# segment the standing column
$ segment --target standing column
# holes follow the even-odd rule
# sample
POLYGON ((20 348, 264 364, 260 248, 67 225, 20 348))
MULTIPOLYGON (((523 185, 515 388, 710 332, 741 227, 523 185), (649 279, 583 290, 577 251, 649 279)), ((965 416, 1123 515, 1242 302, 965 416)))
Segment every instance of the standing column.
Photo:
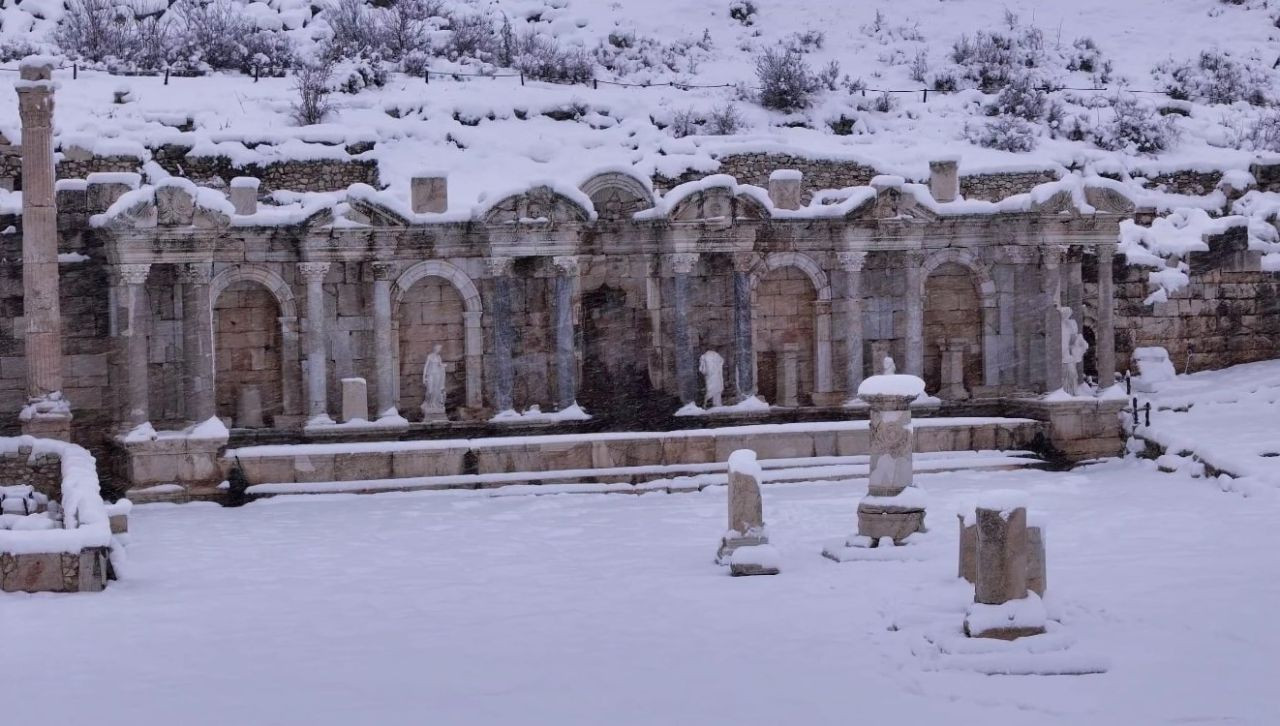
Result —
POLYGON ((755 258, 753 253, 735 253, 733 257, 734 270, 733 281, 735 363, 735 383, 740 402, 756 395, 753 343, 753 314, 751 302, 751 288, 750 271, 754 264, 755 258))
POLYGON ((514 330, 511 312, 511 275, 513 267, 513 259, 508 257, 498 257, 486 259, 489 274, 493 279, 494 298, 493 302, 494 320, 494 339, 495 407, 498 413, 514 409, 513 394, 514 373, 513 364, 514 330))
POLYGON ((370 264, 373 280, 373 309, 375 368, 375 419, 399 416, 396 393, 396 374, 393 355, 391 285, 397 269, 394 262, 373 262, 370 264))
POLYGON ((124 339, 125 393, 126 404, 124 413, 127 426, 130 430, 149 421, 148 372, 148 350, 146 330, 146 313, 145 284, 151 264, 124 264, 115 268, 120 282, 121 306, 125 309, 119 335, 124 339))
POLYGON ((554 313, 555 317, 555 355, 558 410, 565 410, 576 403, 576 354, 573 301, 575 280, 579 273, 578 259, 573 256, 555 256, 552 261, 556 268, 554 313))
POLYGON ((1048 392, 1053 391, 1062 386, 1062 315, 1060 311, 1062 300, 1061 262, 1063 250, 1055 245, 1042 249, 1042 289, 1045 302, 1043 315, 1044 323, 1044 391, 1048 392))
POLYGON ((905 255, 906 269, 906 308, 905 363, 906 373, 923 378, 924 338, 924 299, 925 289, 922 265, 924 256, 918 252, 910 252, 905 255))
POLYGON ((54 111, 52 65, 49 60, 33 56, 20 63, 20 82, 17 89, 22 130, 23 218, 22 272, 23 276, 23 313, 25 320, 25 356, 28 404, 21 414, 23 433, 69 440, 71 415, 69 403, 63 398, 62 337, 59 297, 58 239, 54 190, 54 170, 52 117, 54 111))
POLYGON ((1095 340, 1099 387, 1104 389, 1114 384, 1116 371, 1115 354, 1113 259, 1116 245, 1112 243, 1104 243, 1097 247, 1098 262, 1097 295, 1097 326, 1095 340))
POLYGON ((671 255, 671 265, 673 273, 675 316, 673 325, 674 351, 678 392, 683 405, 694 402, 697 396, 697 386, 695 357, 689 334, 689 288, 691 275, 698 260, 698 255, 693 253, 680 253, 671 255))
POLYGON ((325 311, 323 283, 330 268, 329 262, 305 262, 299 264, 298 269, 306 284, 307 323, 306 328, 308 425, 323 425, 334 423, 327 411, 327 355, 324 325, 325 311))
POLYGON ((186 398, 187 418, 194 423, 204 422, 216 415, 214 388, 214 361, 212 307, 213 303, 209 287, 212 270, 211 263, 189 263, 178 266, 178 279, 182 283, 184 368, 182 377, 184 394, 186 398))
POLYGON ((857 389, 863 378, 864 366, 863 341, 864 337, 862 309, 861 277, 866 255, 866 252, 838 252, 838 261, 845 275, 845 286, 842 304, 843 324, 845 331, 846 374, 845 379, 847 399, 852 400, 857 396, 857 389))

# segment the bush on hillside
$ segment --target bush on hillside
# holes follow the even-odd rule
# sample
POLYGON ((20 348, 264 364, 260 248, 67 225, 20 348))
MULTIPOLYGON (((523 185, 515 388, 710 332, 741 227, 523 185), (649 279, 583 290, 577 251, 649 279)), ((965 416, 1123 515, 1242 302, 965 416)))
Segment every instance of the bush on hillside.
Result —
POLYGON ((756 58, 756 70, 760 88, 759 95, 760 103, 767 108, 790 113, 810 106, 812 95, 818 90, 820 83, 800 53, 780 47, 767 49, 756 58))
POLYGON ((1201 52, 1194 60, 1181 61, 1167 60, 1156 66, 1152 74, 1171 97, 1178 100, 1188 100, 1214 104, 1229 104, 1241 101, 1260 106, 1267 104, 1272 94, 1269 74, 1255 62, 1240 62, 1228 52, 1215 49, 1201 52))

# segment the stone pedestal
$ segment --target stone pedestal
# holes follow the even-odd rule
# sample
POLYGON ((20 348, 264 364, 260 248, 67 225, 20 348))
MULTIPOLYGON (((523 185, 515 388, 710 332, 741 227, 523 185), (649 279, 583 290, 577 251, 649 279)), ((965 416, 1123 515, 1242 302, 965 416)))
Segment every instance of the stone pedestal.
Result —
POLYGON ((771 173, 768 182, 768 190, 769 196, 775 208, 785 210, 797 210, 801 207, 803 174, 799 171, 791 169, 780 169, 771 173))
POLYGON ((261 388, 257 385, 242 385, 238 391, 237 400, 237 410, 235 424, 238 428, 260 428, 265 426, 263 415, 263 408, 261 388))
POLYGON ((256 213, 260 183, 259 179, 252 177, 234 177, 230 183, 230 200, 237 215, 251 215, 256 213))
POLYGON ((964 385, 964 372, 965 358, 968 346, 967 342, 961 339, 944 339, 941 343, 941 387, 937 396, 944 400, 956 401, 969 399, 969 394, 964 385))
POLYGON ((959 193, 958 158, 937 159, 929 162, 930 173, 929 182, 930 191, 935 201, 943 203, 955 201, 959 193))
POLYGON ((923 389, 923 382, 914 376, 874 376, 864 381, 858 396, 870 406, 871 450, 868 495, 858 506, 858 534, 876 543, 883 537, 890 537, 896 545, 913 533, 924 530, 925 509, 902 494, 912 485, 914 437, 909 406, 923 389), (910 386, 898 386, 899 382, 910 386))
POLYGON ((799 380, 798 347, 790 343, 778 356, 776 380, 776 404, 784 406, 799 406, 798 390, 799 380))
POLYGON ((342 388, 342 419, 343 423, 360 420, 369 421, 367 382, 362 378, 343 378, 341 382, 342 388))
POLYGON ((411 204, 412 210, 415 214, 434 213, 442 213, 447 211, 448 202, 447 175, 430 173, 416 176, 411 179, 411 204))
MULTIPOLYGON (((728 525, 716 555, 716 562, 723 565, 730 564, 733 553, 740 548, 768 545, 767 532, 763 518, 761 493, 759 487, 760 470, 754 450, 741 449, 731 453, 728 463, 728 525)), ((773 572, 742 572, 736 574, 777 574, 773 572)))

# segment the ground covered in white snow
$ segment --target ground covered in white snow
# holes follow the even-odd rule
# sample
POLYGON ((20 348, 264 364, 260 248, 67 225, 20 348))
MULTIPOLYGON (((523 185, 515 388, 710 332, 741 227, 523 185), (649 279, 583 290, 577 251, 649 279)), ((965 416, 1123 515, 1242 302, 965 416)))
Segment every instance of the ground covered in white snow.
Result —
MULTIPOLYGON (((206 505, 149 505, 134 510, 129 577, 99 595, 0 595, 6 723, 180 724, 731 724, 970 723, 1005 724, 1274 723, 1280 632, 1274 620, 1280 584, 1273 576, 1280 546, 1277 496, 1240 497, 1183 474, 1158 474, 1153 462, 1130 460, 1064 473, 1031 471, 943 473, 918 477, 930 493, 929 533, 913 561, 833 563, 818 555, 825 542, 851 531, 863 482, 772 484, 763 488, 766 519, 782 558, 781 576, 734 579, 711 562, 725 516, 725 488, 685 494, 488 497, 485 491, 279 498, 235 510, 206 505), (1023 490, 1048 519, 1050 607, 1061 614, 1071 660, 1105 664, 1106 674, 1085 676, 986 676, 963 670, 977 661, 941 656, 926 638, 954 643, 972 590, 956 580, 956 517, 962 503, 996 487, 1023 490)), ((1021 662, 1063 664, 1062 654, 1031 654, 1021 662)))

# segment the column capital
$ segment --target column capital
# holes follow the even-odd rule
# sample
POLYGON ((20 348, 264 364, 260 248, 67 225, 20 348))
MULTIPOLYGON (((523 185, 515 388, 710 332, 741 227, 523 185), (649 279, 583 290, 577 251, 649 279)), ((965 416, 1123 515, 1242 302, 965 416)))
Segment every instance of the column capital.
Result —
POLYGON ((398 268, 397 263, 390 261, 374 261, 367 264, 375 281, 382 281, 393 280, 397 274, 398 268))
POLYGON ((486 273, 491 277, 498 277, 510 275, 512 272, 514 264, 514 258, 510 257, 487 257, 485 260, 486 273))
POLYGON ((212 264, 200 262, 198 263, 185 263, 176 266, 176 273, 179 281, 185 284, 209 284, 212 278, 212 264))
POLYGON ((1118 245, 1114 242, 1104 242, 1096 245, 1095 248, 1096 253, 1099 259, 1106 259, 1108 260, 1114 256, 1118 245))
POLYGON ((698 253, 675 253, 668 256, 672 269, 675 274, 691 274, 697 263, 699 258, 698 253))
POLYGON ((921 250, 915 249, 913 250, 908 250, 903 253, 903 258, 910 269, 917 269, 923 266, 925 258, 925 253, 921 250))
POLYGON ((579 264, 577 256, 553 256, 552 261, 558 272, 570 276, 577 276, 579 273, 579 264))
POLYGON ((332 263, 326 262, 302 262, 298 264, 298 271, 303 278, 308 282, 322 282, 329 271, 332 263))
POLYGON ((749 273, 754 267, 757 261, 757 257, 754 252, 735 252, 731 255, 735 273, 749 273))
POLYGON ((1041 263, 1048 267, 1058 267, 1064 259, 1066 250, 1062 245, 1050 244, 1041 247, 1040 251, 1041 263))
POLYGON ((852 252, 837 252, 837 261, 842 270, 846 272, 851 272, 862 271, 867 254, 865 251, 854 251, 852 252))
POLYGON ((151 267, 151 263, 139 263, 135 264, 121 264, 115 266, 115 271, 122 283, 128 285, 140 285, 146 282, 151 267))

